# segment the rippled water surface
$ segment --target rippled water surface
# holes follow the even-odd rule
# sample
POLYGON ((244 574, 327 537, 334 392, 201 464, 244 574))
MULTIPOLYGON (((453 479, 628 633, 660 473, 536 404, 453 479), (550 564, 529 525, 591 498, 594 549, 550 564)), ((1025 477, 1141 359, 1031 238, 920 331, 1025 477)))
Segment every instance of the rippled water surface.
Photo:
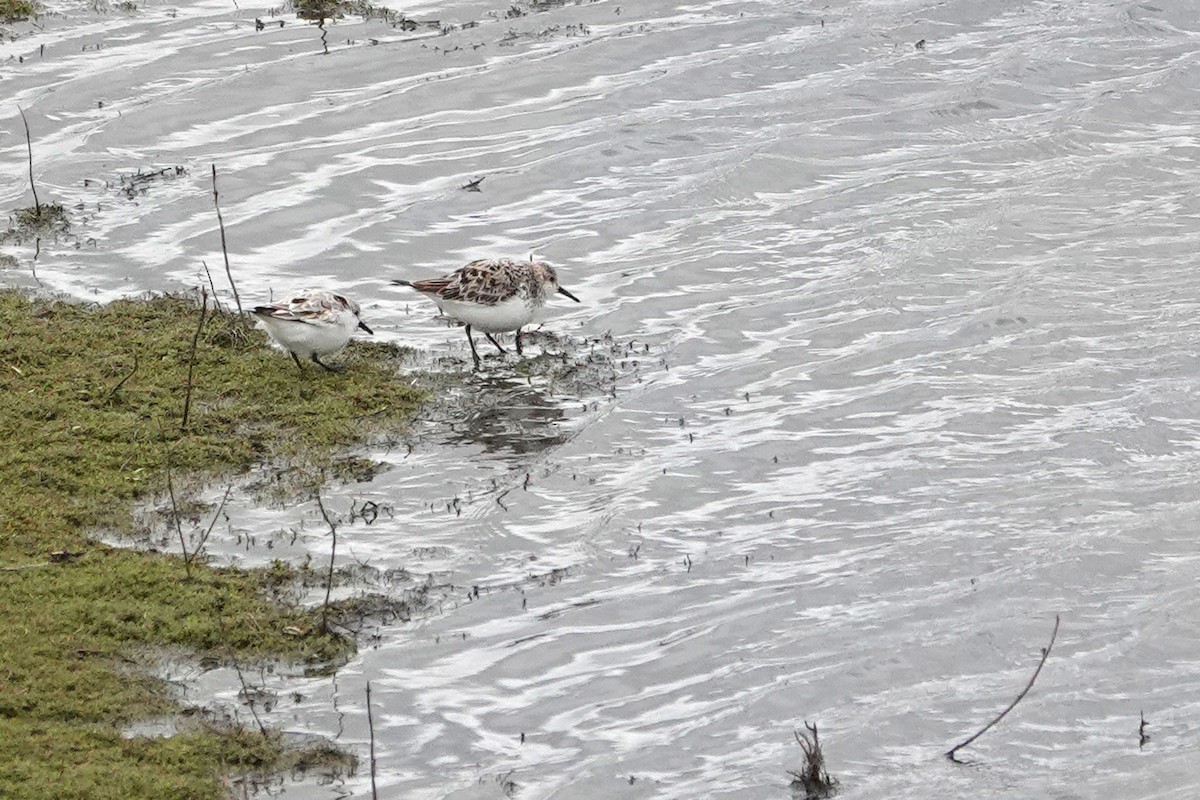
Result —
MULTIPOLYGON (((791 732, 805 720, 817 722, 845 798, 1194 798, 1200 785, 1200 562, 1197 538, 1200 192, 1200 16, 1189 2, 1001 2, 997 0, 517 4, 471 0, 404 7, 416 31, 351 17, 319 30, 287 11, 216 0, 169 6, 150 0, 132 14, 70 6, 0 49, 2 207, 28 205, 19 103, 29 114, 40 193, 70 207, 73 236, 40 245, 36 276, 47 287, 99 299, 204 282, 203 259, 225 285, 207 170, 216 162, 233 266, 244 300, 328 282, 361 299, 378 335, 417 346, 431 363, 467 364, 464 338, 387 280, 438 273, 476 256, 546 257, 585 303, 555 306, 552 344, 593 371, 579 380, 525 379, 499 359, 427 415, 408 447, 372 454, 392 465, 372 481, 329 490, 343 560, 386 572, 393 593, 428 584, 428 612, 386 625, 336 677, 284 680, 269 719, 287 729, 327 735, 366 755, 365 681, 373 683, 381 797, 451 798, 784 798, 801 754, 791 732), (940 755, 1010 701, 1031 673, 1060 613, 1059 639, 1031 695, 957 767, 940 755), (385 509, 371 524, 348 513, 369 500, 385 509), (1138 717, 1144 709, 1153 739, 1139 750, 1138 717)), ((251 563, 282 551, 325 559, 329 542, 315 507, 275 508, 234 497, 224 549, 251 563)), ((33 243, 7 245, 6 282, 30 285, 33 243)), ((365 769, 356 777, 329 792, 370 796, 365 769)))

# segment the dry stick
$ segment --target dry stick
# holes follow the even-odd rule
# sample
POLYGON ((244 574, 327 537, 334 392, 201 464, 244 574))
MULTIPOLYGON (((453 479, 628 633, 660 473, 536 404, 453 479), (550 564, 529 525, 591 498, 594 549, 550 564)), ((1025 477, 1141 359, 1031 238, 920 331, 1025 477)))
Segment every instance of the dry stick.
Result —
POLYGON ((187 387, 181 425, 181 433, 186 432, 190 411, 190 405, 192 394, 194 369, 199 336, 203 327, 207 310, 207 289, 201 286, 202 302, 198 323, 192 341, 189 360, 187 387))
POLYGON ((371 685, 369 680, 366 684, 366 698, 370 740, 370 774, 371 782, 372 800, 377 800, 376 773, 375 738, 373 723, 373 716, 371 706, 371 685))
POLYGON ((171 504, 173 521, 176 528, 180 543, 185 566, 185 571, 188 579, 191 580, 191 563, 182 530, 173 484, 172 471, 168 460, 167 471, 168 491, 171 504))
POLYGON ((139 360, 136 351, 134 354, 134 362, 132 370, 121 379, 110 391, 105 402, 111 402, 116 396, 119 390, 124 386, 126 382, 136 374, 139 368, 139 360))
POLYGON ((25 115, 22 109, 18 105, 18 109, 23 121, 27 140, 28 160, 29 176, 35 204, 35 212, 40 220, 41 214, 40 203, 36 191, 34 180, 31 138, 28 123, 25 115))
POLYGON ((1059 627, 1060 617, 1056 615, 1055 624, 1049 644, 1042 651, 1042 656, 1037 667, 1025 687, 1011 703, 997 716, 990 722, 976 733, 964 741, 947 751, 946 755, 950 760, 960 763, 954 755, 957 751, 973 742, 1002 719, 1022 700, 1032 687, 1047 659, 1054 644, 1059 627))
POLYGON ((228 486, 214 516, 208 527, 202 535, 198 543, 191 556, 193 560, 198 556, 216 524, 230 495, 232 487, 228 486))
POLYGON ((322 624, 323 632, 329 633, 328 616, 332 585, 337 542, 336 533, 336 526, 329 516, 324 506, 318 490, 316 494, 316 500, 322 515, 331 530, 332 539, 330 563, 327 578, 326 594, 322 610, 322 624))
POLYGON ((231 656, 232 661, 240 681, 242 688, 242 693, 249 707, 261 733, 264 737, 268 737, 268 730, 262 722, 258 714, 253 700, 241 669, 236 658, 231 656))
POLYGON ((240 317, 243 313, 240 301, 240 297, 233 280, 227 251, 226 236, 219 204, 219 197, 216 180, 217 173, 215 163, 211 165, 214 205, 216 210, 220 231, 221 242, 225 268, 238 311, 240 317))
POLYGON ((204 267, 213 299, 214 303, 214 313, 220 313, 221 309, 218 299, 217 293, 211 273, 207 265, 206 261, 202 260, 202 266, 204 267))

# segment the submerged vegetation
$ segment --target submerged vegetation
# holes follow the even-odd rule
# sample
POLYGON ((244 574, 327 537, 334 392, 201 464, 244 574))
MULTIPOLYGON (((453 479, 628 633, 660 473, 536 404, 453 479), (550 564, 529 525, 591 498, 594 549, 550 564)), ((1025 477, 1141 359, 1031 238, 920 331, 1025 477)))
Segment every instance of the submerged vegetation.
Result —
POLYGON ((337 19, 347 16, 359 16, 369 19, 379 19, 407 30, 416 28, 418 24, 385 6, 376 5, 366 0, 292 0, 292 4, 299 18, 309 20, 337 19))
POLYGON ((810 725, 805 721, 805 732, 794 731, 794 737, 804 753, 804 764, 800 770, 789 770, 789 774, 792 779, 791 786, 795 797, 801 797, 805 800, 816 800, 827 797, 836 791, 839 782, 830 776, 825 765, 825 758, 816 724, 810 725))
POLYGON ((71 227, 69 219, 63 205, 44 203, 36 206, 17 209, 11 217, 8 229, 0 232, 0 242, 22 242, 41 236, 52 236, 69 233, 71 227))
POLYGON ((271 657, 326 663, 345 656, 354 644, 321 624, 321 611, 284 604, 280 570, 219 569, 173 555, 110 548, 90 537, 95 530, 128 531, 133 523, 133 501, 165 492, 170 472, 176 485, 281 462, 319 478, 337 464, 346 447, 408 421, 423 395, 396 374, 401 350, 385 345, 352 345, 339 375, 311 369, 302 383, 291 360, 267 347, 263 335, 224 311, 209 316, 198 334, 199 304, 185 296, 122 301, 99 307, 29 298, 15 291, 0 291, 0 607, 7 611, 0 632, 0 767, 6 798, 208 798, 222 796, 219 775, 284 766, 293 758, 276 735, 200 723, 171 738, 125 738, 121 728, 136 719, 179 711, 161 682, 127 667, 146 648, 183 648, 223 660, 271 657))

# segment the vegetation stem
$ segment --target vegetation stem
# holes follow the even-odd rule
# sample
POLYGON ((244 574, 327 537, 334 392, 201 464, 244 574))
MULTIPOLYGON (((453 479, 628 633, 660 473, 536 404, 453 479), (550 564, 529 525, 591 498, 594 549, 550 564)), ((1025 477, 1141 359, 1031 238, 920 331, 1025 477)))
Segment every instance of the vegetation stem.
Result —
POLYGON ((1043 649, 1041 658, 1034 672, 1026 685, 1012 702, 992 720, 976 733, 949 750, 946 755, 950 760, 961 763, 956 757, 956 752, 972 743, 984 733, 1003 719, 1026 695, 1031 689, 1046 661, 1054 644, 1059 627, 1060 620, 1057 614, 1049 644, 1043 649))
POLYGON ((201 298, 202 302, 197 326, 191 344, 187 381, 187 386, 181 424, 181 434, 186 433, 189 419, 191 401, 193 389, 193 381, 197 350, 199 338, 204 325, 207 309, 207 300, 208 294, 206 288, 201 287, 201 298))
POLYGON ((35 203, 35 213, 40 220, 41 215, 41 208, 34 180, 31 136, 27 120, 23 110, 18 105, 18 109, 22 119, 26 135, 28 156, 28 166, 30 183, 35 203))
POLYGON ((322 609, 322 627, 324 633, 329 633, 328 617, 334 573, 337 541, 337 529, 324 506, 319 491, 315 494, 317 503, 325 522, 329 525, 332 539, 331 548, 331 553, 327 577, 326 594, 322 609))
POLYGON ((219 196, 217 188, 217 172, 214 162, 211 167, 214 205, 218 220, 225 269, 238 311, 239 317, 244 313, 240 301, 240 297, 232 276, 230 264, 227 251, 226 236, 223 219, 219 205, 219 196))
POLYGON ((366 693, 367 711, 369 727, 369 740, 370 772, 372 800, 378 800, 378 796, 376 784, 376 769, 375 738, 373 722, 373 715, 371 705, 371 685, 369 679, 366 684, 366 693))

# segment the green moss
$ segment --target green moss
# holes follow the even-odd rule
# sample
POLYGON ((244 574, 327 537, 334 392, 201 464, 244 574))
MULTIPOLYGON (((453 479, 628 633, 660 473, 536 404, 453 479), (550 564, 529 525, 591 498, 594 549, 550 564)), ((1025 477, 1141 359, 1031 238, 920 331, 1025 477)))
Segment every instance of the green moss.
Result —
POLYGON ((223 312, 210 318, 198 342, 189 425, 180 424, 198 305, 180 296, 117 302, 98 308, 28 298, 14 291, 0 291, 0 606, 6 613, 0 629, 0 769, 8 797, 214 797, 220 794, 218 775, 242 769, 244 759, 279 763, 279 744, 253 737, 269 754, 245 749, 244 733, 205 729, 164 740, 122 739, 119 728, 131 720, 176 709, 159 682, 121 670, 122 660, 146 646, 182 647, 223 657, 282 657, 320 663, 346 655, 353 643, 321 630, 318 612, 285 606, 275 593, 287 581, 284 567, 251 572, 194 565, 189 579, 182 558, 108 548, 88 537, 97 527, 131 530, 133 501, 164 490, 168 464, 177 478, 203 479, 280 461, 319 476, 344 459, 344 448, 373 434, 403 425, 423 397, 395 372, 402 353, 386 345, 352 345, 346 371, 335 375, 312 369, 301 383, 292 360, 268 347, 263 336, 223 312))
POLYGON ((40 13, 40 6, 32 0, 0 0, 0 22, 8 24, 23 21, 36 16, 40 13))
POLYGON ((49 797, 79 800, 110 800, 114 798, 150 797, 177 800, 212 800, 230 796, 214 778, 212 764, 219 764, 224 775, 257 775, 267 771, 302 769, 340 775, 354 768, 354 760, 345 754, 323 746, 287 747, 278 734, 259 735, 237 727, 202 725, 168 738, 124 738, 107 726, 36 722, 0 718, 0 764, 5 765, 5 800, 38 800, 49 797), (47 762, 63 766, 53 773, 45 769, 47 762), (36 760, 29 757, 31 748, 39 754, 36 760))

